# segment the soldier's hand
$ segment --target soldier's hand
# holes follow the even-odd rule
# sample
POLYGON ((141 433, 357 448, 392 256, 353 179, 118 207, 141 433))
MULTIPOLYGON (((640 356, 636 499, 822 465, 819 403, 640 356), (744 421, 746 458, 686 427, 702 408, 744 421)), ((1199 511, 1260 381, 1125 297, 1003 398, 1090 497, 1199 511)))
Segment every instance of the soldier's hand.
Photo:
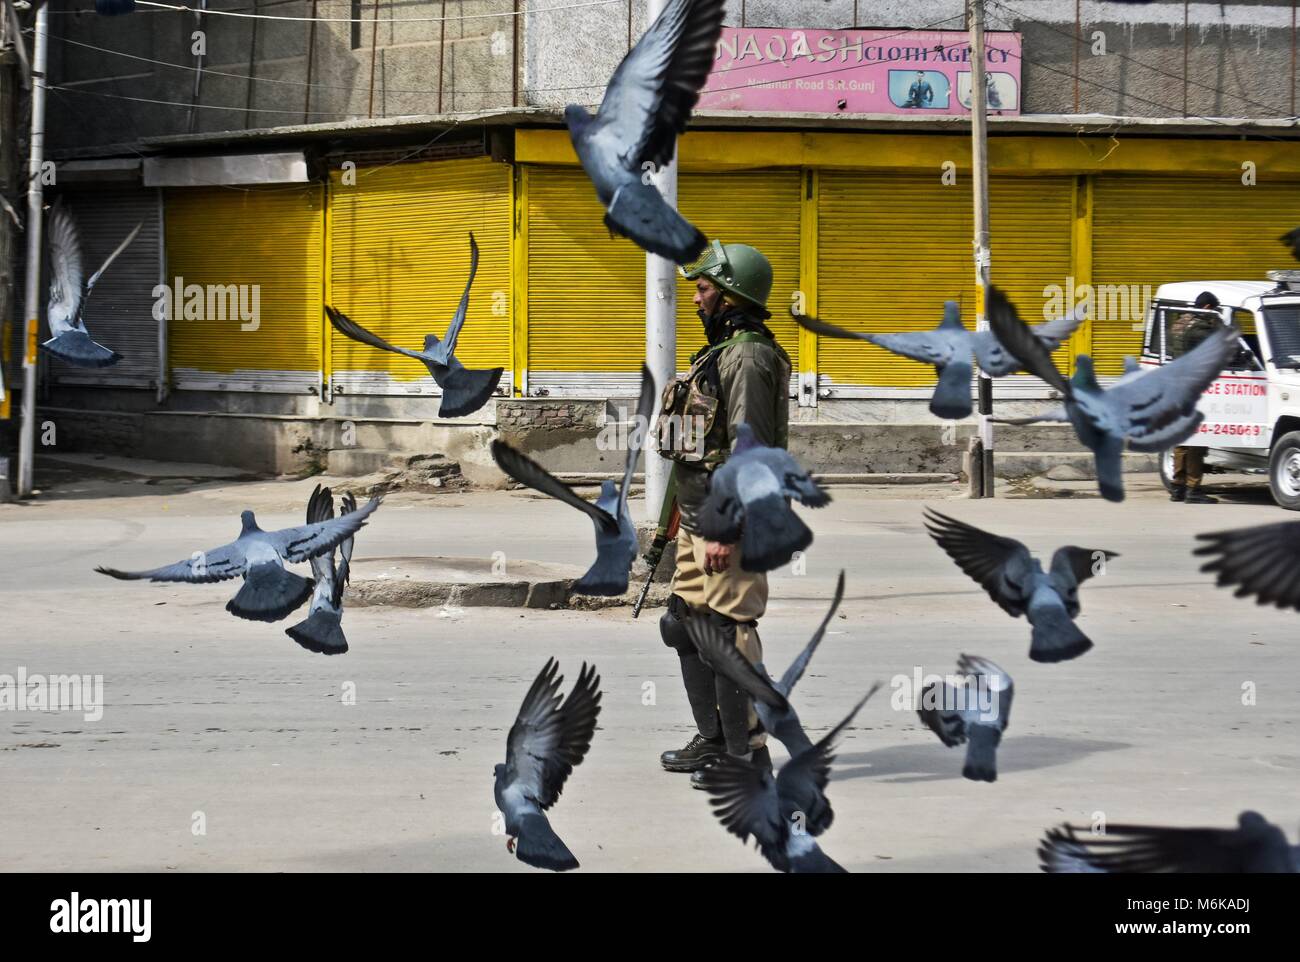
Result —
POLYGON ((733 546, 714 542, 707 542, 706 547, 704 569, 706 574, 715 574, 725 572, 730 567, 733 546))

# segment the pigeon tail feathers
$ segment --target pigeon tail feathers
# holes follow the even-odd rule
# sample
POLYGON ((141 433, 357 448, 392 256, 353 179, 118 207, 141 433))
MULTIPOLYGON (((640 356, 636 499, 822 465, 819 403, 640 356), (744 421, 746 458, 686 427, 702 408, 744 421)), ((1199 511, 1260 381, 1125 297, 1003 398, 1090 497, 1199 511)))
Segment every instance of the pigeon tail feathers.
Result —
POLYGON ((290 638, 309 651, 326 655, 344 654, 349 650, 346 638, 341 628, 341 614, 325 609, 318 609, 310 614, 308 618, 284 631, 290 638))
POLYGON ((239 591, 225 606, 228 611, 238 617, 253 621, 274 622, 286 617, 310 598, 314 587, 313 581, 287 571, 275 562, 263 562, 250 568, 239 591))
POLYGON ((750 572, 767 572, 789 563, 795 552, 805 550, 813 542, 813 534, 781 496, 773 493, 747 506, 742 529, 741 546, 741 568, 750 572))

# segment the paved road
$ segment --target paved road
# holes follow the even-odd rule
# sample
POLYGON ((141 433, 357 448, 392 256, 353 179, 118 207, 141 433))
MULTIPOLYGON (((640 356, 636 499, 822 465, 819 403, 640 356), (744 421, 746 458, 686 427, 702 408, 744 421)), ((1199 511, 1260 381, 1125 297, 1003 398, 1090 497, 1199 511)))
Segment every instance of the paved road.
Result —
MULTIPOLYGON (((587 869, 766 871, 762 858, 718 827, 703 796, 657 766, 657 753, 687 740, 689 716, 671 653, 657 639, 656 612, 633 623, 627 610, 575 611, 356 609, 345 616, 353 651, 335 659, 307 654, 274 626, 237 621, 222 610, 232 588, 119 584, 92 573, 93 566, 150 567, 229 540, 242 507, 253 506, 265 527, 296 523, 312 481, 192 483, 116 475, 88 477, 65 467, 45 474, 46 499, 24 506, 0 504, 0 671, 103 674, 106 708, 97 722, 76 713, 0 713, 0 836, 8 839, 0 867, 29 870, 523 870, 493 833, 492 765, 503 758, 505 735, 530 679, 551 654, 571 679, 584 659, 595 660, 603 676, 604 706, 592 751, 566 787, 552 820, 587 869)), ((824 731, 876 680, 949 670, 962 651, 993 657, 1016 676, 1017 698, 995 785, 962 780, 960 750, 946 750, 883 690, 844 737, 830 793, 838 817, 822 844, 842 864, 856 871, 1034 871, 1036 838, 1063 819, 1226 824, 1251 806, 1293 831, 1300 812, 1300 735, 1294 709, 1300 685, 1300 615, 1261 608, 1213 588, 1189 554, 1194 532, 1293 517, 1254 493, 1217 506, 1171 505, 1147 478, 1121 506, 1090 498, 963 501, 957 488, 836 489, 832 506, 807 516, 818 536, 803 575, 777 572, 762 632, 772 665, 782 668, 820 618, 840 567, 849 569, 846 604, 799 690, 800 713, 811 730, 824 731), (1098 646, 1076 662, 1046 667, 1027 660, 1028 628, 1000 612, 923 534, 919 515, 924 502, 1025 541, 1038 553, 1066 542, 1120 551, 1105 576, 1084 588, 1082 626, 1098 646), (1242 705, 1246 683, 1255 686, 1255 705, 1242 705)), ((515 492, 392 496, 357 542, 357 556, 488 555, 580 565, 590 549, 590 524, 570 509, 515 492)))

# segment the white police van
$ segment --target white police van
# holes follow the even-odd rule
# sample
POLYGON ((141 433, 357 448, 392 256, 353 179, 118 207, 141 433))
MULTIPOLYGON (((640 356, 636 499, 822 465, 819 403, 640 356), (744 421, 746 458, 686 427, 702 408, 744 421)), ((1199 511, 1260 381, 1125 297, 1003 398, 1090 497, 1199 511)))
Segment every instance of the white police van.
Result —
MULTIPOLYGON (((1149 368, 1170 360, 1169 327, 1180 314, 1214 314, 1222 323, 1234 323, 1242 332, 1241 351, 1208 389, 1197 404, 1205 419, 1185 444, 1207 447, 1206 471, 1267 472, 1272 495, 1280 506, 1300 511, 1300 270, 1267 272, 1269 281, 1204 281, 1161 284, 1148 309, 1140 368, 1149 368), (1198 295, 1207 290, 1221 302, 1217 311, 1198 310, 1193 306, 1198 295)), ((1160 476, 1166 487, 1172 490, 1173 451, 1165 451, 1159 461, 1160 476)))

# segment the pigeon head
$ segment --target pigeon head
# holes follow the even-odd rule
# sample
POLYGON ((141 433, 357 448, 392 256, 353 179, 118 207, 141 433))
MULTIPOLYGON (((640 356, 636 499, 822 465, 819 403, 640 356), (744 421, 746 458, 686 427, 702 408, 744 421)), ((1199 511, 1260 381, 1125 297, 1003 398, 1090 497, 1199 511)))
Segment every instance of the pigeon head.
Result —
POLYGON ((601 493, 599 499, 601 501, 608 501, 617 500, 619 493, 618 486, 616 482, 610 479, 606 479, 601 482, 601 493))
POLYGON ((567 104, 564 113, 565 121, 571 132, 575 135, 579 134, 592 122, 593 118, 586 108, 578 104, 567 104))
POLYGON ((960 308, 957 302, 947 300, 944 304, 944 314, 943 319, 940 325, 941 328, 962 328, 960 308))
POLYGON ((736 428, 736 433, 735 442, 732 454, 740 454, 747 450, 761 446, 748 423, 741 422, 736 428))
POLYGON ((1099 387, 1096 379, 1092 360, 1089 355, 1077 355, 1076 360, 1076 370, 1071 380, 1075 387, 1099 387))
POLYGON ((255 518, 254 513, 250 510, 246 510, 241 513, 241 534, 260 530, 255 518))

